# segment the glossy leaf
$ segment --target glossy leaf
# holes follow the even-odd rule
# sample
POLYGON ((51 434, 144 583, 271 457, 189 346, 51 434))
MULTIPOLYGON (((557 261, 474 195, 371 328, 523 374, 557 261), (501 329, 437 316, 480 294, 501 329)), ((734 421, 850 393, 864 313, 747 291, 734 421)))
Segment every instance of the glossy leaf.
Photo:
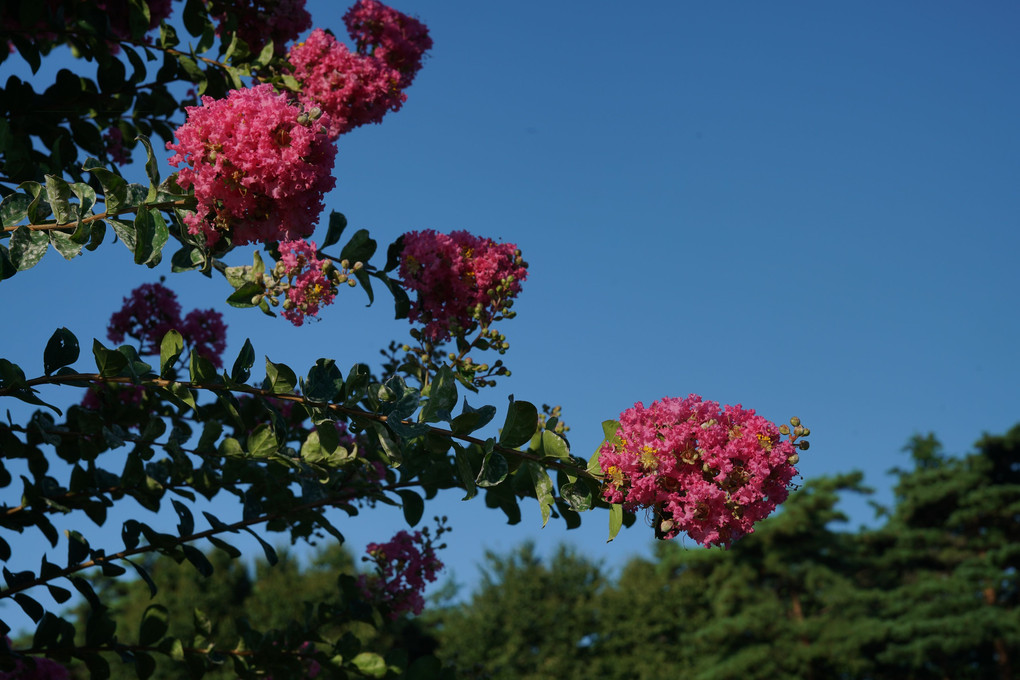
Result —
POLYGON ((79 358, 80 349, 78 341, 74 334, 66 328, 59 328, 48 341, 44 351, 44 370, 46 375, 50 375, 59 368, 73 364, 79 358))
POLYGON ((33 231, 23 226, 15 230, 10 239, 10 260, 17 270, 23 271, 34 267, 44 256, 49 244, 49 239, 45 231, 33 231))
POLYGON ((500 433, 499 440, 500 445, 511 448, 523 445, 529 441, 535 433, 538 427, 538 414, 537 409, 533 404, 523 401, 511 401, 503 427, 500 433))
POLYGON ((615 539, 619 532, 623 522, 623 506, 620 504, 612 504, 610 508, 609 517, 609 537, 607 542, 610 542, 615 539))
POLYGON ((182 335, 176 330, 170 330, 163 337, 161 341, 160 352, 160 373, 161 377, 166 378, 172 375, 174 367, 183 351, 184 344, 182 335))
POLYGON ((507 476, 509 472, 509 466, 504 456, 496 451, 491 451, 484 456, 481 469, 476 477, 475 482, 478 486, 485 487, 491 487, 495 486, 504 480, 507 476))
POLYGON ((458 398, 457 393, 456 380, 451 369, 444 365, 437 373, 430 387, 428 402, 424 406, 420 415, 420 422, 427 422, 447 421, 452 418, 451 412, 456 407, 458 398))
POLYGON ((339 242, 343 232, 348 223, 346 217, 341 213, 336 211, 332 211, 329 218, 327 233, 325 238, 320 247, 320 251, 334 244, 339 242))
POLYGON ((275 364, 266 357, 266 380, 268 384, 268 389, 275 393, 293 393, 297 383, 297 379, 293 370, 285 364, 275 364))

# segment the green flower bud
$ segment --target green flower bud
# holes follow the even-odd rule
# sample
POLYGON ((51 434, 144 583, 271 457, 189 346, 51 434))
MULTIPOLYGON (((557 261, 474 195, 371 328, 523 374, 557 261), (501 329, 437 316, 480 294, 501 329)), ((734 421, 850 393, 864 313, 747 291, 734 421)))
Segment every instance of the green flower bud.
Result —
POLYGON ((782 435, 789 435, 790 433, 790 428, 785 424, 783 424, 779 426, 779 430, 782 435))
POLYGON ((791 417, 790 420, 790 424, 795 427, 800 426, 801 422, 799 418, 797 417, 791 417))

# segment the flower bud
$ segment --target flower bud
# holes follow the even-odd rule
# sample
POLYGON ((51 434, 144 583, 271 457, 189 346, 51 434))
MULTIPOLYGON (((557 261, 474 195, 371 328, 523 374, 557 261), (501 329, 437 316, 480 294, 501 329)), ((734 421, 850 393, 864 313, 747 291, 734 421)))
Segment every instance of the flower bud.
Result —
POLYGON ((352 278, 351 278, 347 280, 347 284, 351 287, 355 287, 357 284, 356 280, 352 278))
POLYGON ((801 420, 797 417, 791 417, 790 420, 790 425, 796 427, 801 425, 801 420))
POLYGON ((779 426, 779 430, 782 435, 789 435, 791 431, 790 430, 789 426, 785 425, 787 424, 783 424, 779 426))
POLYGON ((793 453, 788 457, 787 462, 791 465, 796 465, 800 459, 799 454, 793 453))
POLYGON ((806 437, 810 435, 810 429, 805 427, 803 428, 802 429, 802 435, 800 436, 806 437))
POLYGON ((797 443, 798 447, 802 450, 808 450, 810 446, 810 442, 806 440, 802 440, 797 443))

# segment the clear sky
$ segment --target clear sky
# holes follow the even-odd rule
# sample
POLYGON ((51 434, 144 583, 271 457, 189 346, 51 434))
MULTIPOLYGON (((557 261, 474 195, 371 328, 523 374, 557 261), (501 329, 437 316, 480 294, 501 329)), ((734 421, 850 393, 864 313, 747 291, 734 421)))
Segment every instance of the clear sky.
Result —
MULTIPOLYGON (((804 477, 862 469, 883 503, 892 500, 886 470, 907 461, 900 450, 911 434, 935 431, 950 452, 963 453, 984 432, 1001 433, 1020 420, 1020 315, 1017 310, 1020 209, 1020 6, 1011 2, 704 3, 652 1, 628 8, 616 3, 419 1, 395 5, 427 23, 436 44, 400 112, 341 138, 336 170, 338 185, 326 202, 384 244, 411 229, 465 230, 519 244, 531 269, 513 321, 505 325, 513 376, 486 396, 502 410, 506 396, 563 406, 573 450, 587 458, 602 440, 600 424, 636 402, 694 393, 725 403, 740 403, 775 421, 798 415, 813 433, 800 467, 804 477)), ((83 338, 104 337, 106 320, 129 289, 166 272, 135 267, 123 246, 109 244, 70 263, 51 251, 39 267, 0 284, 4 313, 0 354, 41 373, 41 346, 57 326, 66 325, 83 338)), ((185 309, 217 305, 228 321, 231 354, 250 336, 257 352, 304 370, 319 356, 334 357, 344 366, 377 357, 376 349, 408 333, 384 303, 367 310, 357 290, 324 311, 322 322, 301 328, 220 302, 231 292, 224 281, 188 274, 168 276, 185 309)), ((425 510, 449 515, 454 529, 444 559, 462 583, 473 584, 484 549, 506 550, 527 537, 546 551, 564 538, 615 568, 633 554, 649 554, 652 531, 639 523, 606 547, 606 515, 590 513, 582 530, 568 533, 554 520, 542 531, 538 507, 525 501, 523 524, 508 528, 501 513, 451 495, 425 510)), ((371 512, 339 523, 355 552, 400 528, 399 513, 371 512)), ((308 3, 316 24, 343 35, 342 10, 325 0, 308 3)), ((865 501, 847 502, 854 525, 873 521, 865 501)), ((3 79, 17 58, 0 65, 3 79)))

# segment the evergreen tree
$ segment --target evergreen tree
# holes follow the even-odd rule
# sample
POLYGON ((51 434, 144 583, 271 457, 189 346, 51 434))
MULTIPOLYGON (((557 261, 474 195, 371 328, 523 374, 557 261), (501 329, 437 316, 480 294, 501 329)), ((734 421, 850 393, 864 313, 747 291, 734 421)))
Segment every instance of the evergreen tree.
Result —
POLYGON ((605 584, 599 566, 562 545, 546 565, 536 554, 534 545, 528 542, 504 558, 488 552, 482 581, 470 602, 444 611, 438 621, 439 650, 436 655, 455 667, 462 678, 490 678, 497 680, 581 679, 589 677, 587 665, 592 638, 598 630, 598 609, 605 584))

